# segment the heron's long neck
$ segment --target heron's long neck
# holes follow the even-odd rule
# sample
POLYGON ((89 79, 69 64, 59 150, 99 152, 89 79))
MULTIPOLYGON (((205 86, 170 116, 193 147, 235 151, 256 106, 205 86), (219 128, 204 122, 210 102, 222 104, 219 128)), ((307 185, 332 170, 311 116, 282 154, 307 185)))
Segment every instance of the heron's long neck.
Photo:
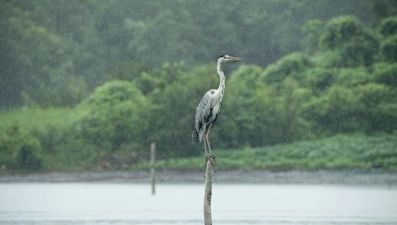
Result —
POLYGON ((225 86, 225 77, 223 71, 221 69, 221 62, 222 61, 218 60, 217 67, 217 71, 219 75, 220 79, 220 83, 218 88, 218 92, 220 95, 221 100, 224 94, 225 86))

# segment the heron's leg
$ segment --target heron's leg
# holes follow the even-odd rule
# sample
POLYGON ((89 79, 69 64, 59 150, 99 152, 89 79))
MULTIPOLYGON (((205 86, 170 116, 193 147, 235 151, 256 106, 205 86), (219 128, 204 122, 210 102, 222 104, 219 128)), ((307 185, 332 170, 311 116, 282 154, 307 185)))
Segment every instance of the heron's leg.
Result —
POLYGON ((205 138, 206 140, 205 136, 205 134, 203 138, 204 138, 204 145, 205 151, 205 155, 208 156, 207 149, 206 142, 205 138))
POLYGON ((208 129, 208 132, 206 134, 207 145, 208 145, 210 155, 212 155, 210 144, 209 136, 210 130, 212 126, 212 124, 211 124, 208 129))
POLYGON ((212 155, 211 149, 210 145, 209 138, 208 134, 209 132, 205 135, 205 140, 207 143, 209 151, 209 155, 212 155))

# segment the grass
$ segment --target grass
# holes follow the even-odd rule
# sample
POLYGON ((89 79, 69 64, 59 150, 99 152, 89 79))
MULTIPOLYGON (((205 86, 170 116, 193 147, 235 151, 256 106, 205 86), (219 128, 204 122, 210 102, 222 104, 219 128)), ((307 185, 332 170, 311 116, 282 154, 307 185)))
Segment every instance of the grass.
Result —
POLYGON ((0 131, 7 129, 12 126, 17 125, 27 130, 37 129, 41 129, 49 125, 63 126, 67 124, 71 124, 72 122, 76 121, 81 111, 75 109, 69 108, 51 108, 43 110, 44 109, 36 109, 29 108, 21 110, 22 109, 7 111, 0 111, 0 131))
MULTIPOLYGON (((380 169, 393 171, 397 171, 397 135, 385 134, 380 134, 372 136, 368 136, 361 134, 353 135, 339 135, 332 137, 319 140, 308 141, 304 141, 288 144, 283 144, 258 148, 246 148, 239 150, 214 150, 217 157, 217 162, 216 166, 218 170, 257 170, 261 169, 272 170, 350 170, 348 169, 361 170, 380 169)), ((158 161, 156 166, 160 169, 185 170, 202 170, 204 167, 204 156, 178 159, 162 160, 158 161)), ((142 163, 133 168, 140 169, 148 169, 149 165, 146 163, 142 163)))
POLYGON ((28 108, 5 111, 0 111, 0 173, 17 172, 27 172, 15 168, 18 163, 18 153, 23 145, 33 146, 32 148, 35 155, 41 159, 42 171, 64 171, 83 170, 93 164, 94 164, 92 159, 95 155, 95 151, 90 148, 85 146, 80 139, 69 138, 74 134, 69 132, 70 126, 76 123, 85 111, 81 108, 55 108, 41 109, 28 108), (84 152, 78 150, 84 149, 84 152))

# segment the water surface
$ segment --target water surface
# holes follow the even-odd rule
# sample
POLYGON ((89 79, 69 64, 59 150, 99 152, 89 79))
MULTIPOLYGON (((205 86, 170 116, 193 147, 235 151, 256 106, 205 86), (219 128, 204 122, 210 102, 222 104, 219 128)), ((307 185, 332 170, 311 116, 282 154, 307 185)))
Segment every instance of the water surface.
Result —
MULTIPOLYGON (((204 189, 204 184, 161 184, 157 186, 157 192, 155 196, 150 195, 150 186, 144 184, 91 182, 89 183, 0 183, 0 224, 24 224, 28 225, 45 224, 82 224, 86 225, 97 224, 156 224, 160 225, 177 224, 203 224, 203 216, 202 209, 204 189)), ((372 224, 397 224, 397 189, 389 186, 368 186, 281 184, 213 184, 212 212, 214 224, 269 224, 278 225, 291 224, 304 225, 347 224, 351 225, 372 224)))

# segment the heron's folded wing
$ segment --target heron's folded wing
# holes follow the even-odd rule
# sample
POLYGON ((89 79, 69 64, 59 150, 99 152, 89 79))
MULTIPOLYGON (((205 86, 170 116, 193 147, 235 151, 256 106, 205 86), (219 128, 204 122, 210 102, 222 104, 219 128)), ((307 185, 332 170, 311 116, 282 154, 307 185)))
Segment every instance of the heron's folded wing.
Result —
POLYGON ((211 113, 211 107, 212 97, 214 92, 212 89, 205 94, 197 107, 196 111, 195 120, 196 128, 200 129, 203 124, 204 124, 211 113))

